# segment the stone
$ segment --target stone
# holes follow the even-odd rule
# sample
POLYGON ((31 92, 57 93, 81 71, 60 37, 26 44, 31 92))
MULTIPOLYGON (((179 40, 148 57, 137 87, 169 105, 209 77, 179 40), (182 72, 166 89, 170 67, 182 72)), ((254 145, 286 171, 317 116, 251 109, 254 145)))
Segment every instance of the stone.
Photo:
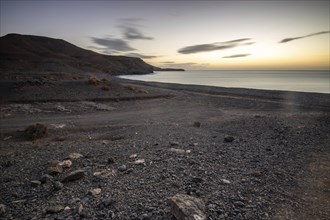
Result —
POLYGON ((63 168, 69 168, 73 165, 72 164, 71 160, 64 160, 60 162, 57 164, 57 165, 63 168))
POLYGON ((126 165, 122 165, 118 167, 118 171, 123 172, 127 170, 127 166, 126 165))
POLYGON ((200 199, 184 194, 177 194, 167 200, 168 204, 170 207, 170 212, 177 218, 175 219, 184 220, 206 220, 206 216, 204 213, 205 206, 204 202, 200 199))
POLYGON ((82 204, 79 204, 76 209, 76 211, 79 215, 80 214, 82 213, 84 208, 82 204))
POLYGON ((78 159, 83 157, 83 155, 79 153, 73 153, 69 154, 69 159, 74 160, 78 159))
POLYGON ((76 170, 71 172, 64 177, 61 182, 63 183, 73 181, 78 180, 84 177, 85 175, 85 171, 80 169, 81 170, 76 170))
POLYGON ((48 136, 48 130, 46 126, 42 124, 36 123, 38 124, 32 125, 28 127, 24 130, 24 134, 25 138, 29 140, 34 141, 38 139, 43 138, 48 136))
POLYGON ((116 202, 116 200, 112 199, 107 199, 103 200, 100 204, 99 202, 98 207, 102 209, 107 208, 114 205, 116 202))
POLYGON ((229 143, 234 141, 235 139, 235 138, 231 136, 227 136, 224 138, 224 142, 229 143))
POLYGON ((96 196, 100 194, 102 190, 100 189, 102 188, 94 188, 96 189, 89 190, 88 193, 89 195, 96 196))
POLYGON ((6 212, 6 206, 4 204, 0 204, 0 216, 4 216, 4 215, 6 212))
POLYGON ((138 154, 133 154, 128 157, 132 159, 134 158, 137 158, 138 154))
POLYGON ((145 159, 139 159, 135 161, 134 160, 134 164, 139 165, 145 165, 145 159))
POLYGON ((32 180, 30 183, 32 187, 36 187, 40 185, 41 185, 41 181, 37 180, 32 180))
POLYGON ((111 158, 108 158, 107 162, 108 164, 112 164, 116 162, 115 161, 114 158, 110 157, 111 158))
POLYGON ((64 210, 64 207, 60 205, 57 205, 53 206, 46 208, 46 213, 49 214, 53 214, 58 213, 64 210))
POLYGON ((232 183, 228 180, 226 179, 221 179, 222 183, 228 184, 232 183))
POLYGON ((197 128, 201 127, 201 123, 199 122, 194 122, 193 126, 195 127, 199 127, 197 128))
POLYGON ((48 181, 52 181, 53 178, 54 177, 48 174, 46 174, 42 176, 41 177, 39 180, 42 184, 47 182, 48 181))
POLYGON ((178 146, 179 144, 179 142, 173 141, 171 143, 170 141, 170 146, 178 146))
POLYGON ((180 154, 192 153, 191 152, 191 150, 186 150, 174 148, 169 148, 170 153, 171 152, 174 152, 180 154))
POLYGON ((63 187, 64 186, 63 183, 62 183, 58 181, 54 181, 53 183, 52 181, 54 189, 57 190, 61 190, 63 187))
POLYGON ((48 174, 53 175, 55 175, 63 172, 63 168, 60 166, 52 166, 54 167, 49 167, 47 170, 48 174))

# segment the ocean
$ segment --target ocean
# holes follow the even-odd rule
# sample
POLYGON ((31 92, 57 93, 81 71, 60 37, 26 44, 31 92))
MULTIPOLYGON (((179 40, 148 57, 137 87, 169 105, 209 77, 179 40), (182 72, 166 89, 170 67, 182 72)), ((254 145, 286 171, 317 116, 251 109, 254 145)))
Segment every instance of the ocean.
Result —
POLYGON ((291 91, 324 93, 330 93, 330 72, 325 70, 188 70, 186 71, 156 71, 152 74, 142 75, 127 75, 119 76, 122 78, 145 81, 186 84, 203 85, 222 87, 244 88, 291 91))

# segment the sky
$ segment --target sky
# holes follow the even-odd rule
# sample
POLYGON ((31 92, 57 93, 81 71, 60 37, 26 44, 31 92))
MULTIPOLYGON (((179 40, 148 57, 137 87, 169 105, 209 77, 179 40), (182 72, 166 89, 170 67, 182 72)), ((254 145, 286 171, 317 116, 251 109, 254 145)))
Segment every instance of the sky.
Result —
POLYGON ((0 36, 13 33, 44 36, 63 39, 82 48, 109 55, 122 55, 140 57, 148 63, 160 67, 215 70, 224 69, 329 69, 330 49, 329 1, 314 0, 306 1, 292 0, 224 1, 164 1, 158 0, 138 1, 104 1, 77 1, 52 0, 36 1, 0 0, 0 36))

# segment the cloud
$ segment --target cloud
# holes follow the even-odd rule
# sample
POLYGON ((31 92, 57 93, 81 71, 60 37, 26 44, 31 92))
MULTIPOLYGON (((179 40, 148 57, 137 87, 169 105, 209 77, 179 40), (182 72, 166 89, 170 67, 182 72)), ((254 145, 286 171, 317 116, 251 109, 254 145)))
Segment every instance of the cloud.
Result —
POLYGON ((239 39, 223 42, 218 42, 210 44, 206 44, 194 45, 185 47, 178 50, 179 53, 184 54, 198 53, 203 52, 207 52, 211 51, 228 49, 233 48, 240 46, 253 44, 254 43, 249 41, 252 39, 248 38, 241 38, 243 39, 239 39))
POLYGON ((221 57, 224 58, 237 58, 250 56, 252 54, 235 54, 233 55, 221 57))
POLYGON ((122 33, 125 39, 130 40, 151 40, 155 39, 152 37, 146 36, 138 29, 142 26, 137 23, 143 19, 137 18, 127 18, 123 19, 120 19, 120 25, 117 26, 121 29, 122 29, 122 33))
POLYGON ((106 50, 111 51, 123 51, 121 52, 131 51, 136 50, 130 46, 129 46, 127 41, 121 39, 109 38, 110 37, 100 38, 92 37, 93 42, 97 44, 106 48, 106 50))
POLYGON ((286 43, 291 41, 300 39, 314 36, 324 34, 329 34, 330 32, 330 31, 321 31, 323 32, 319 32, 310 34, 303 36, 291 38, 286 38, 281 40, 279 43, 286 43))
POLYGON ((145 55, 137 53, 128 53, 123 55, 133 57, 135 57, 143 59, 151 59, 159 57, 160 56, 146 55, 145 55))

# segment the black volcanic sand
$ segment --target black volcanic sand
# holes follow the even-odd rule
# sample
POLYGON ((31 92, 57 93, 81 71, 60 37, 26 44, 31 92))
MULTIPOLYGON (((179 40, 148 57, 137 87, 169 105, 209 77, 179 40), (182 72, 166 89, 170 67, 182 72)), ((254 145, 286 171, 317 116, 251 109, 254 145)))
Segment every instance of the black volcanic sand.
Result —
POLYGON ((107 91, 102 89, 102 85, 89 85, 86 80, 63 81, 49 80, 1 81, 1 133, 0 164, 1 168, 0 203, 5 210, 0 219, 174 219, 166 202, 168 198, 178 193, 188 194, 201 199, 205 202, 207 219, 330 219, 330 178, 330 131, 329 94, 320 94, 220 88, 210 87, 138 82, 112 78, 107 78, 111 88, 107 91), (53 181, 60 180, 71 171, 83 169, 86 175, 81 179, 65 183, 62 189, 55 189, 51 181, 39 185, 31 182, 40 178, 55 161, 62 161, 75 152, 84 156, 72 161, 72 166, 54 177, 53 181), (48 127, 48 137, 32 141, 27 140, 23 132, 26 127, 40 122, 48 127), (67 209, 56 213, 50 213, 49 207, 61 206, 67 209), (98 195, 91 195, 88 191, 97 188, 102 189, 98 195), (136 159, 144 159, 146 164, 134 164, 136 159), (187 150, 183 153, 173 152, 170 148, 187 150), (232 142, 223 141, 229 136, 234 138, 232 142))

